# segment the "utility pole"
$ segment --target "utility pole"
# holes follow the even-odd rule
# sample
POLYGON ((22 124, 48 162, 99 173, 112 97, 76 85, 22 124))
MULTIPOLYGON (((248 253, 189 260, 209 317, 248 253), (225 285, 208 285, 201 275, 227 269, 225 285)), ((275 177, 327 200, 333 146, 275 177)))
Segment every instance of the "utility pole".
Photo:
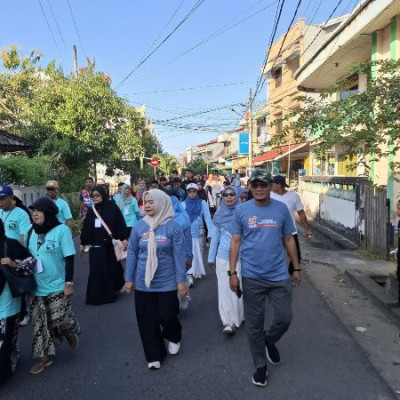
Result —
POLYGON ((73 56, 74 64, 75 76, 78 72, 78 66, 77 53, 77 49, 76 45, 73 45, 73 56))
POLYGON ((252 132, 253 128, 252 119, 252 101, 253 103, 252 94, 252 90, 250 87, 249 92, 249 105, 248 103, 249 115, 248 119, 249 127, 249 144, 248 167, 251 174, 252 166, 252 146, 253 136, 252 132))

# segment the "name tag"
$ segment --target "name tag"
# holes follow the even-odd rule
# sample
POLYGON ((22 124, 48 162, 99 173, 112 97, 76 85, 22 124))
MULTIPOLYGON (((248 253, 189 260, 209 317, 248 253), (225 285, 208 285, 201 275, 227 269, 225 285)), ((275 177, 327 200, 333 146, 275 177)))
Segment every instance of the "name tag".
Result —
POLYGON ((35 267, 36 271, 36 273, 42 273, 43 271, 43 266, 42 262, 40 258, 39 257, 36 261, 35 267))
POLYGON ((127 208, 124 209, 124 214, 127 215, 129 215, 129 209, 127 208))
POLYGON ((95 220, 95 228, 101 228, 102 224, 101 226, 101 220, 97 218, 95 220))

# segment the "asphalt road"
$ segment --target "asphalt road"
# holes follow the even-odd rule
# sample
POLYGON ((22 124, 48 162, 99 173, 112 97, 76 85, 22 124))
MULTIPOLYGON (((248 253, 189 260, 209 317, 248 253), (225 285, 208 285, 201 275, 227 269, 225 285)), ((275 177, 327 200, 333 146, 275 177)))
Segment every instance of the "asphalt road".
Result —
POLYGON ((21 358, 15 376, 0 390, 0 399, 9 400, 79 400, 94 399, 98 400, 153 399, 273 399, 374 400, 395 399, 391 391, 364 355, 362 351, 309 282, 305 281, 294 293, 294 318, 291 328, 279 343, 282 361, 280 365, 269 367, 269 382, 265 388, 256 387, 251 382, 253 367, 243 326, 232 339, 223 335, 217 307, 216 279, 214 271, 207 270, 208 275, 196 283, 191 294, 192 300, 188 310, 181 316, 183 331, 182 349, 178 355, 167 357, 159 371, 147 370, 135 319, 133 296, 123 295, 113 304, 101 306, 88 306, 83 303, 88 272, 87 258, 82 260, 77 257, 75 281, 75 295, 72 301, 74 310, 82 329, 79 350, 71 350, 65 342, 59 347, 54 364, 37 376, 30 375, 29 370, 33 363, 30 350, 31 326, 20 329, 21 358))

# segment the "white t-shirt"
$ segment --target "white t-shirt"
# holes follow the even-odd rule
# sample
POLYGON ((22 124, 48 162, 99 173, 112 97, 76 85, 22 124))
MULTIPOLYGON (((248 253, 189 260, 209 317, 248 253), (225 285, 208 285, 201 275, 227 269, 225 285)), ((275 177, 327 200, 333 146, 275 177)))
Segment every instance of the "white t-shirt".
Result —
MULTIPOLYGON (((286 204, 290 212, 293 222, 293 223, 296 228, 295 217, 295 213, 304 209, 299 195, 296 192, 288 191, 284 194, 280 195, 274 192, 271 192, 271 198, 282 202, 286 204)), ((292 234, 297 234, 297 229, 294 233, 292 234)))

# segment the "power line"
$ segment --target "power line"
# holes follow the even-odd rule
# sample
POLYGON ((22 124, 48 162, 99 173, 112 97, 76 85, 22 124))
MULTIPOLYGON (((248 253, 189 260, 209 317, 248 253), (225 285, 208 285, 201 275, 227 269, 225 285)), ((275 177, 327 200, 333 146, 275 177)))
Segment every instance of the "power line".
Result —
POLYGON ((59 35, 66 49, 67 49, 67 46, 62 33, 56 17, 53 9, 51 4, 49 0, 47 0, 47 3, 49 7, 51 15, 52 15, 54 21, 59 35))
POLYGON ((143 92, 137 92, 131 93, 132 95, 139 94, 145 94, 162 93, 193 90, 202 89, 204 89, 216 87, 225 87, 230 86, 241 85, 251 83, 248 81, 244 81, 240 82, 226 83, 219 84, 209 85, 194 87, 182 88, 166 90, 158 90, 143 92))
POLYGON ((197 9, 203 4, 205 0, 198 0, 192 8, 180 22, 175 27, 161 42, 157 47, 153 50, 130 72, 128 74, 123 80, 116 85, 115 90, 119 87, 123 85, 137 69, 141 67, 163 44, 190 18, 197 9))
POLYGON ((154 74, 158 72, 167 66, 173 64, 181 58, 185 56, 197 48, 214 39, 220 36, 229 30, 234 28, 252 18, 277 3, 279 2, 276 0, 264 7, 258 10, 252 14, 248 16, 243 18, 234 24, 234 22, 237 18, 241 17, 245 14, 250 10, 265 0, 261 0, 246 9, 247 11, 236 16, 231 20, 199 42, 192 47, 187 50, 168 62, 163 64, 160 68, 158 68, 145 76, 137 82, 141 82, 145 80, 154 74))
MULTIPOLYGON (((278 27, 282 12, 284 4, 285 4, 285 0, 282 0, 282 2, 279 6, 279 2, 278 4, 275 16, 275 19, 273 29, 270 38, 268 49, 263 65, 266 65, 267 60, 268 60, 272 45, 274 41, 276 33, 278 27)), ((261 89, 261 87, 263 80, 263 71, 262 71, 258 80, 256 84, 256 88, 254 92, 253 98, 253 102, 254 100, 258 94, 261 89)))
POLYGON ((81 47, 83 51, 84 55, 87 55, 79 30, 77 24, 72 8, 71 4, 69 0, 66 0, 66 1, 69 11, 74 27, 76 33, 81 47))
POLYGON ((48 20, 47 16, 40 0, 37 0, 44 18, 50 32, 54 43, 58 52, 59 52, 63 65, 65 63, 61 52, 55 37, 54 33, 48 20))

